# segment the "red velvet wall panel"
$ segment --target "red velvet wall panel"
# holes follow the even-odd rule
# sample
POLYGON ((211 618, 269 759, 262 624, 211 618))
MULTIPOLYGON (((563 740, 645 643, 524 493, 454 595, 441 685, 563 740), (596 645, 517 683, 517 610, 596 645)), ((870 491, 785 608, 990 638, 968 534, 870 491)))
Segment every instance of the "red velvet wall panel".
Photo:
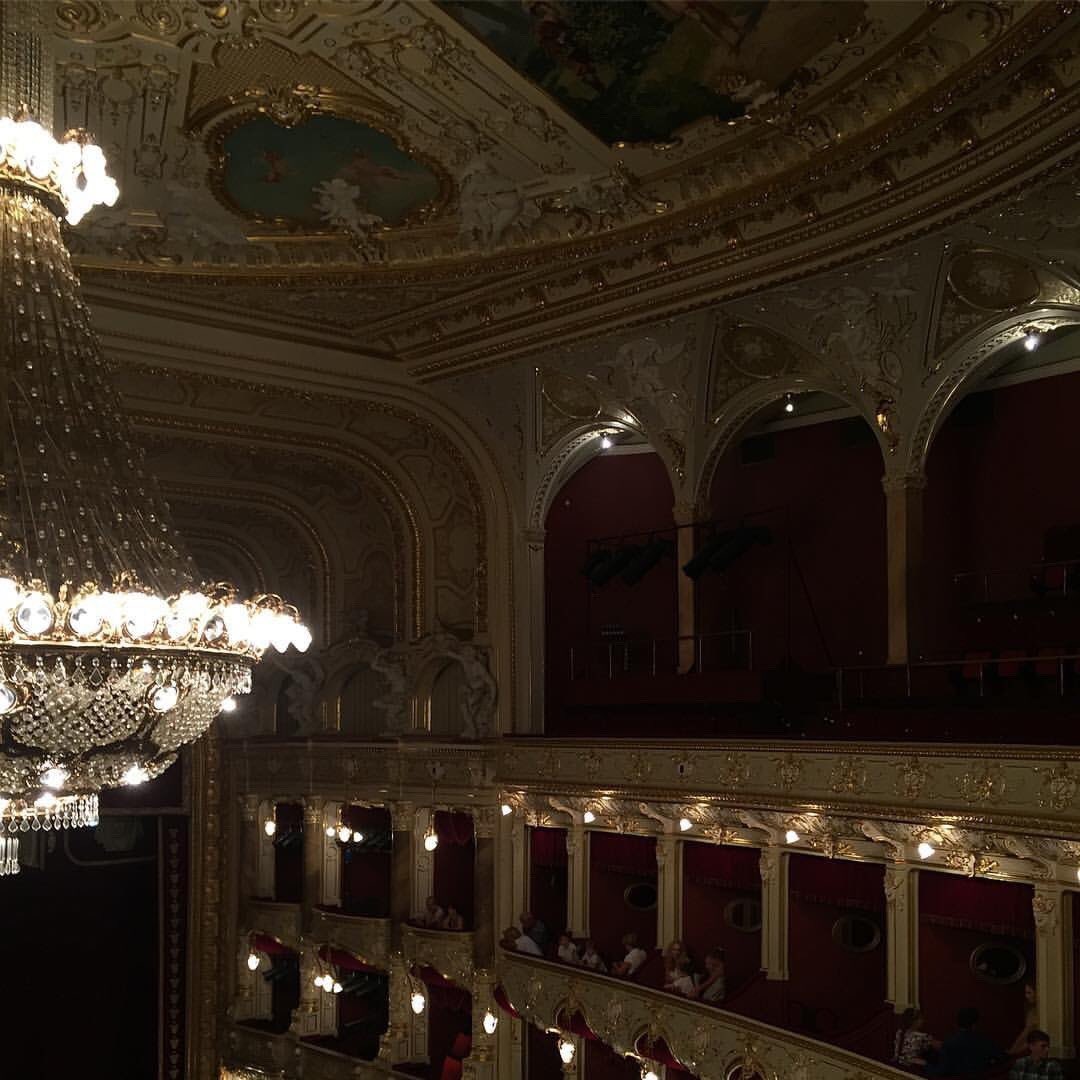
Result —
POLYGON ((475 845, 472 833, 472 818, 466 814, 454 814, 440 811, 435 814, 435 828, 440 840, 433 857, 433 890, 439 904, 444 907, 454 905, 465 919, 466 927, 471 927, 473 905, 475 845))
MULTIPOLYGON (((971 621, 958 617, 953 577, 958 571, 1014 569, 1018 572, 1012 586, 1026 593, 1026 566, 1043 558, 1043 536, 1050 527, 1080 524, 1080 505, 1067 471, 1077 452, 1076 404, 1080 397, 1080 374, 1074 373, 989 391, 977 417, 962 409, 948 419, 933 442, 927 465, 925 532, 930 644, 941 651, 970 648, 971 621)), ((1067 641, 1050 640, 1065 629, 1009 618, 998 625, 996 646, 1025 648, 1068 643, 1076 638, 1077 622, 1071 619, 1067 641)))
POLYGON ((429 1005, 428 1020, 428 1051, 432 1080, 441 1080, 444 1061, 460 1035, 471 1037, 472 1024, 471 1017, 471 995, 456 988, 426 984, 429 1005))
POLYGON ((790 1024, 803 1026, 803 1008, 810 1010, 818 1035, 827 1038, 859 1026, 881 1010, 885 999, 886 957, 883 917, 865 902, 884 895, 884 867, 793 854, 790 858, 789 884, 790 892, 789 921, 790 977, 787 989, 790 1024), (834 926, 841 917, 864 913, 881 929, 881 941, 869 952, 851 952, 834 941, 834 926))
POLYGON ((601 588, 591 588, 582 572, 589 540, 645 531, 673 529, 672 509, 674 498, 665 467, 656 454, 600 456, 587 463, 567 481, 552 503, 545 525, 545 586, 548 706, 556 706, 567 680, 570 645, 596 636, 604 624, 619 624, 631 635, 672 639, 676 632, 675 560, 664 560, 631 587, 617 578, 601 588))
POLYGON ((542 1031, 530 1022, 525 1024, 527 1034, 526 1045, 525 1080, 562 1080, 562 1064, 558 1053, 556 1037, 542 1031))
POLYGON ((760 900, 761 892, 757 850, 693 842, 685 842, 683 861, 683 938, 700 969, 705 953, 715 947, 723 947, 725 954, 725 977, 727 994, 736 993, 761 970, 761 931, 746 932, 735 929, 725 922, 724 913, 728 903, 742 899, 760 900))
POLYGON ((600 952, 609 961, 621 959, 624 954, 621 944, 621 937, 628 932, 635 932, 642 947, 648 950, 656 946, 656 910, 641 911, 631 907, 624 898, 626 888, 638 882, 656 882, 655 838, 593 832, 589 838, 590 852, 589 902, 590 930, 600 952))
POLYGON ((970 962, 972 951, 986 942, 999 942, 1013 946, 1025 954, 1030 968, 1025 979, 1034 981, 1032 888, 1007 882, 982 881, 925 871, 919 873, 919 913, 920 1003, 926 1018, 926 1029, 938 1035, 953 1031, 957 1009, 970 1005, 980 1010, 982 1031, 1004 1047, 1011 1043, 1024 1024, 1023 980, 1008 986, 991 985, 972 972, 970 962))
POLYGON ((755 546, 732 564, 725 574, 707 573, 698 580, 699 631, 705 633, 740 628, 752 629, 755 667, 768 671, 784 657, 790 603, 792 657, 805 670, 820 670, 827 665, 827 650, 836 664, 883 658, 885 646, 886 562, 882 456, 874 439, 847 445, 850 428, 843 420, 777 432, 773 436, 774 455, 768 460, 742 465, 737 440, 719 462, 710 487, 711 513, 727 527, 745 523, 770 527, 775 537, 770 546, 755 546), (789 575, 788 540, 795 560, 789 575), (821 626, 821 636, 815 625, 814 612, 821 626))
POLYGON ((567 858, 565 829, 533 828, 530 832, 531 864, 530 869, 530 896, 529 901, 532 912, 546 925, 554 941, 567 925, 567 858))
POLYGON ((302 901, 303 885, 303 808, 300 804, 278 803, 275 808, 276 831, 274 838, 275 853, 274 864, 274 900, 284 903, 298 903, 302 901))
POLYGON ((391 853, 380 844, 377 848, 372 843, 375 837, 388 837, 391 833, 391 821, 389 812, 383 808, 351 806, 345 808, 344 821, 349 827, 365 835, 365 843, 342 846, 341 891, 341 907, 346 912, 373 917, 386 917, 389 913, 391 866, 391 853))

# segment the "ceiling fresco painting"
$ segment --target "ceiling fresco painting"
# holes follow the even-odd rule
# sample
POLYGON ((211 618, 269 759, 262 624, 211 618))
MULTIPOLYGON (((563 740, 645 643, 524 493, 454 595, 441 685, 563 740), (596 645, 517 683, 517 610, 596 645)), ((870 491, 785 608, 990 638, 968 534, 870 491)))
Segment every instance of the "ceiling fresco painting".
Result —
POLYGON ((696 0, 624 0, 618 3, 587 0, 446 0, 443 6, 505 60, 547 92, 594 134, 609 143, 669 140, 679 129, 707 116, 724 122, 744 116, 749 107, 776 96, 795 84, 805 63, 837 40, 854 34, 866 18, 863 3, 779 2, 775 0, 739 0, 721 4, 696 0))
POLYGON ((371 224, 399 225, 413 213, 434 201, 440 192, 439 180, 427 167, 408 156, 391 138, 364 124, 340 117, 316 115, 295 126, 281 126, 268 116, 258 115, 237 125, 222 138, 223 162, 222 184, 227 203, 244 215, 266 221, 280 221, 307 227, 323 225, 338 216, 337 206, 348 204, 358 213, 378 219, 371 224))

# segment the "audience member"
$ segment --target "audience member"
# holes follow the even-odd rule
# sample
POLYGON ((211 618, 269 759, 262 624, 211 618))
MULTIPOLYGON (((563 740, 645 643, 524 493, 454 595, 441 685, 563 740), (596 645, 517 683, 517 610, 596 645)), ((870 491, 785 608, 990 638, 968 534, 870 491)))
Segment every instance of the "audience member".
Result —
POLYGON ((1009 1054, 1015 1056, 1025 1055, 1028 1051, 1028 1034, 1039 1027, 1036 987, 1030 983, 1026 983, 1024 988, 1025 1006, 1024 1026, 1009 1049, 1009 1054))
POLYGON ((689 958, 684 956, 679 962, 678 966, 670 981, 665 984, 665 988, 686 997, 696 997, 696 986, 693 974, 692 964, 689 958))
POLYGON ((893 1063, 906 1068, 924 1068, 929 1062, 928 1054, 935 1042, 931 1035, 922 1030, 923 1016, 917 1008, 909 1007, 903 1012, 894 1040, 893 1063))
POLYGON ((596 949, 595 943, 592 939, 588 939, 585 943, 584 950, 581 959, 581 965, 589 969, 598 973, 607 973, 607 968, 605 962, 596 949))
POLYGON ((680 963, 688 954, 683 942, 677 939, 670 942, 663 951, 664 979, 665 985, 669 983, 677 976, 680 963))
POLYGON ((622 943, 626 953, 623 960, 613 964, 611 971, 614 976, 631 977, 646 962, 647 955, 644 949, 640 948, 636 933, 631 932, 624 935, 622 939, 622 943))
POLYGON ((426 901, 425 910, 421 918, 422 924, 427 927, 432 928, 442 928, 445 918, 445 912, 437 902, 434 896, 429 896, 426 901))
POLYGON ((502 947, 526 954, 543 957, 542 951, 533 939, 516 927, 508 927, 503 933, 501 940, 502 947))
POLYGON ((463 917, 458 911, 454 905, 448 904, 445 917, 442 924, 443 929, 455 931, 461 931, 465 929, 465 925, 463 917))
POLYGON ((725 995, 725 967, 723 950, 719 948, 714 948, 705 955, 705 978, 696 986, 692 996, 707 1002, 718 1002, 723 1000, 725 995))
POLYGON ((569 964, 578 965, 580 961, 577 947, 568 933, 563 933, 558 940, 557 956, 560 961, 569 964))
POLYGON ((520 914, 520 923, 522 932, 530 937, 539 947, 543 951, 551 938, 544 923, 530 912, 520 914))
POLYGON ((947 1077, 970 1077, 980 1074, 993 1065, 1003 1060, 1005 1056, 999 1047, 975 1029, 980 1016, 977 1009, 968 1007, 960 1010, 957 1015, 957 1030, 943 1041, 938 1060, 927 1066, 927 1075, 947 1077))
POLYGON ((1063 1080, 1063 1071, 1059 1062, 1049 1057, 1050 1036, 1039 1028, 1035 1028, 1028 1033, 1026 1042, 1027 1046, 1027 1056, 1019 1058, 1013 1065, 1009 1074, 1009 1080, 1063 1080))

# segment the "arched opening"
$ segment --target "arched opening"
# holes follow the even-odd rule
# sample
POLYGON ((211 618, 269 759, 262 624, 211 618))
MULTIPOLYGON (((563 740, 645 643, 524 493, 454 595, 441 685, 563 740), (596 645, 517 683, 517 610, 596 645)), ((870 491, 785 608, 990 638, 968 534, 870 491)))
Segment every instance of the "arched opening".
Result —
POLYGON ((592 713, 594 705, 610 705, 617 697, 616 683, 628 688, 662 670, 675 670, 677 654, 676 538, 673 515, 674 496, 666 465, 648 445, 628 435, 587 462, 564 483, 552 500, 547 514, 544 562, 546 730, 555 734, 598 730, 605 721, 592 713))
POLYGON ((882 457, 876 435, 865 419, 840 399, 820 391, 785 396, 760 409, 721 454, 708 489, 708 523, 697 527, 694 556, 685 570, 694 577, 701 666, 749 667, 767 680, 771 673, 823 673, 837 666, 881 660, 885 652, 886 557, 882 457))
POLYGON ((386 693, 386 680, 366 663, 360 663, 346 679, 342 686, 339 698, 339 726, 342 733, 359 737, 371 737, 382 734, 384 715, 374 704, 386 693))

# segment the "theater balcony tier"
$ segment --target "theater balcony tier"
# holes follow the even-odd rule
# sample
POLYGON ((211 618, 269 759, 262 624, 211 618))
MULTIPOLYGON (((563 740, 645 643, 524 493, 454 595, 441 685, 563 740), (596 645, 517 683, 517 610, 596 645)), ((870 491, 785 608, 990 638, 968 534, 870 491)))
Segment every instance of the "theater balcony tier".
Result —
POLYGON ((402 949, 407 965, 412 968, 431 968, 443 977, 466 987, 471 984, 474 966, 473 959, 474 935, 470 932, 435 930, 406 925, 402 929, 402 949))
POLYGON ((656 1072, 672 1058, 700 1080, 726 1080, 733 1077, 782 1077, 788 1080, 849 1080, 854 1076, 895 1080, 907 1074, 862 1056, 712 1006, 690 1001, 613 978, 568 968, 542 960, 504 953, 500 965, 501 985, 510 1006, 525 1019, 546 1031, 557 1029, 570 1037, 571 1029, 600 1040, 620 1054, 633 1055, 653 1064, 656 1072))

